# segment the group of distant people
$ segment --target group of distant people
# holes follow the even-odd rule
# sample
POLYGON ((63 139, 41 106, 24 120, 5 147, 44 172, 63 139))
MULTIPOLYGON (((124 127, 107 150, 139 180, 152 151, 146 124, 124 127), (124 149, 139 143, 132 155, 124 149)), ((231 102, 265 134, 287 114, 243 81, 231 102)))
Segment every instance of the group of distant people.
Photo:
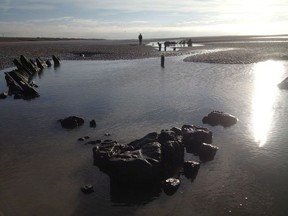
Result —
MULTIPOLYGON (((142 44, 143 37, 141 33, 140 33, 138 37, 139 43, 139 45, 143 45, 142 44)), ((164 49, 166 52, 166 47, 170 45, 170 42, 169 41, 165 41, 164 45, 164 49)), ((192 45, 192 41, 190 38, 187 42, 188 47, 191 47, 192 45)), ((159 51, 161 51, 161 43, 158 42, 159 51)), ((186 43, 185 40, 184 43, 186 43)), ((175 51, 175 48, 174 49, 175 51)))

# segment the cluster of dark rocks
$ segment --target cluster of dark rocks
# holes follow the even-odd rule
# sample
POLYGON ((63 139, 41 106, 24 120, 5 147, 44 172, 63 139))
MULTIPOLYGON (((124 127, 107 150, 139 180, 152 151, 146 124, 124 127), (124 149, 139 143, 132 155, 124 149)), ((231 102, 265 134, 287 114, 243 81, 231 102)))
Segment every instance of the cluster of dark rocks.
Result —
POLYGON ((194 179, 198 172, 200 166, 200 162, 194 161, 184 161, 184 153, 191 153, 198 156, 201 162, 212 161, 219 147, 212 145, 212 132, 205 128, 192 125, 184 125, 180 128, 174 127, 168 130, 162 130, 160 133, 154 132, 148 134, 142 138, 127 144, 121 144, 116 141, 110 140, 110 141, 94 143, 93 152, 94 163, 102 171, 108 174, 112 180, 128 184, 148 184, 154 182, 163 182, 162 187, 167 194, 174 192, 179 187, 180 181, 180 174, 184 174, 187 178, 194 179))
MULTIPOLYGON (((213 160, 219 148, 212 144, 212 133, 208 128, 191 125, 183 125, 181 128, 175 127, 163 130, 159 133, 155 132, 150 133, 139 139, 137 139, 127 144, 121 144, 114 140, 108 139, 103 141, 99 139, 86 142, 85 144, 89 144, 94 145, 93 150, 93 154, 94 164, 103 172, 109 175, 113 185, 117 184, 126 185, 137 185, 141 187, 144 185, 152 185, 159 184, 163 191, 169 194, 173 194, 178 188, 180 184, 180 176, 183 175, 193 181, 196 177, 201 163, 213 160), (185 161, 185 153, 200 157, 198 161, 185 161)), ((217 111, 213 111, 203 118, 203 123, 207 123, 211 125, 220 125, 227 127, 236 123, 238 119, 232 115, 217 111)), ((59 121, 64 128, 76 128, 84 124, 84 119, 74 116, 70 116, 59 121)), ((94 191, 92 185, 86 185, 80 189, 85 193, 90 193, 94 191)), ((81 141, 85 141, 91 137, 82 137, 81 141)), ((95 120, 91 120, 90 124, 94 125, 95 120)))
MULTIPOLYGON (((60 122, 62 127, 68 129, 78 128, 79 127, 85 123, 83 122, 85 122, 83 118, 75 116, 68 116, 63 119, 59 119, 58 122, 60 122)), ((89 124, 91 128, 95 128, 96 126, 96 122, 94 119, 90 121, 89 124)))
MULTIPOLYGON (((13 63, 18 68, 9 72, 5 72, 5 77, 8 88, 8 92, 0 92, 0 99, 4 99, 10 95, 14 95, 14 99, 29 99, 34 98, 39 96, 39 93, 34 89, 38 87, 33 80, 32 80, 34 76, 45 68, 53 65, 50 60, 45 61, 40 58, 38 58, 34 61, 30 59, 23 55, 21 55, 19 60, 14 58, 13 63)), ((53 54, 52 58, 54 62, 54 66, 59 66, 61 62, 59 58, 54 55, 53 54)))

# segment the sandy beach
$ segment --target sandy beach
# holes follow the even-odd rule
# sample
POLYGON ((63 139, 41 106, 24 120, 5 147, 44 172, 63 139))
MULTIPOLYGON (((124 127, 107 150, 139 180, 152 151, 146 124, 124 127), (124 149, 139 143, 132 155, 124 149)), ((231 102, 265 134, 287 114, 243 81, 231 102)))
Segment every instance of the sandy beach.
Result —
POLYGON ((263 61, 270 59, 288 60, 288 36, 274 37, 238 36, 230 37, 224 36, 222 37, 207 37, 191 38, 194 43, 204 45, 204 46, 183 47, 176 51, 159 52, 158 50, 150 46, 145 45, 150 42, 156 42, 162 40, 181 40, 184 38, 166 39, 156 39, 144 40, 144 45, 140 46, 137 40, 118 40, 66 39, 46 39, 24 38, 0 38, 0 69, 7 68, 13 66, 13 59, 18 58, 21 54, 33 59, 39 57, 46 59, 50 59, 53 54, 57 55, 64 60, 107 60, 130 59, 136 59, 154 57, 158 57, 164 54, 165 56, 188 55, 192 55, 184 60, 186 61, 193 62, 220 63, 231 64, 245 64, 263 61))

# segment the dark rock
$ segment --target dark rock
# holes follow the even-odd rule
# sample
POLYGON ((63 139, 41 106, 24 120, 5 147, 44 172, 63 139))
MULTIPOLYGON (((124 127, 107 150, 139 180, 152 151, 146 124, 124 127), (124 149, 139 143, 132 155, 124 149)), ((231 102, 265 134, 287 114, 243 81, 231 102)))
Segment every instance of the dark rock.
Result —
POLYGON ((126 145, 122 145, 114 142, 105 143, 107 144, 102 143, 96 147, 93 148, 93 153, 95 165, 97 165, 100 169, 108 174, 112 179, 116 179, 120 181, 140 182, 153 181, 160 178, 161 172, 161 145, 155 139, 151 139, 150 135, 148 135, 139 140, 136 140, 126 145))
POLYGON ((179 187, 180 185, 180 180, 176 178, 170 178, 166 179, 163 183, 162 188, 163 186, 163 190, 167 195, 171 195, 175 193, 179 187))
POLYGON ((96 126, 96 121, 95 120, 91 120, 90 123, 90 127, 91 127, 95 128, 96 126))
POLYGON ((221 125, 225 127, 227 127, 236 124, 238 120, 236 117, 230 114, 218 111, 213 111, 210 113, 202 119, 202 121, 204 124, 208 124, 212 126, 221 125))
MULTIPOLYGON (((95 165, 97 165, 100 169, 108 174, 111 178, 126 181, 146 182, 173 176, 181 167, 183 163, 184 153, 184 147, 181 141, 183 137, 179 134, 178 136, 173 130, 162 130, 160 134, 155 132, 148 134, 142 138, 134 141, 128 144, 123 145, 111 140, 107 140, 93 148, 93 153, 95 165)), ((176 130, 179 132, 182 130, 176 130)))
POLYGON ((198 173, 198 171, 200 167, 200 163, 195 161, 185 161, 183 165, 183 169, 185 177, 192 180, 193 181, 196 177, 198 173))
POLYGON ((102 143, 103 145, 110 144, 115 143, 113 142, 117 143, 117 142, 110 139, 106 139, 108 140, 104 140, 102 143))
POLYGON ((182 164, 184 159, 184 147, 181 140, 182 140, 182 136, 179 134, 178 136, 174 131, 170 130, 162 130, 158 137, 158 141, 161 145, 161 157, 162 155, 161 161, 163 169, 163 177, 169 177, 173 176, 178 169, 182 164))
POLYGON ((78 141, 84 141, 90 138, 89 136, 86 136, 79 138, 78 141))
POLYGON ((4 99, 7 98, 8 94, 5 92, 0 92, 0 99, 4 99))
POLYGON ((196 155, 200 154, 199 153, 199 149, 202 143, 212 143, 212 132, 207 129, 208 128, 201 127, 197 127, 193 125, 183 125, 182 127, 183 137, 182 141, 188 153, 192 153, 196 155))
POLYGON ((153 132, 148 134, 147 135, 140 139, 135 140, 128 144, 126 145, 134 147, 134 149, 140 149, 144 144, 148 144, 147 143, 156 141, 158 137, 158 133, 157 132, 153 132))
POLYGON ((209 144, 203 143, 200 148, 199 155, 200 160, 204 162, 213 160, 216 153, 219 148, 216 146, 209 144))
POLYGON ((76 128, 84 124, 84 119, 74 116, 70 116, 64 119, 59 120, 61 124, 62 127, 65 128, 69 129, 76 128))
POLYGON ((170 130, 172 131, 178 136, 182 136, 183 134, 182 130, 180 129, 182 128, 174 127, 170 130))
POLYGON ((14 95, 14 99, 17 99, 15 100, 19 99, 23 99, 24 98, 22 94, 15 93, 14 95))
POLYGON ((85 185, 81 187, 81 191, 86 194, 90 194, 90 193, 94 192, 94 189, 92 185, 88 184, 86 185, 85 185))
POLYGON ((105 136, 111 136, 111 134, 109 133, 105 133, 105 136))

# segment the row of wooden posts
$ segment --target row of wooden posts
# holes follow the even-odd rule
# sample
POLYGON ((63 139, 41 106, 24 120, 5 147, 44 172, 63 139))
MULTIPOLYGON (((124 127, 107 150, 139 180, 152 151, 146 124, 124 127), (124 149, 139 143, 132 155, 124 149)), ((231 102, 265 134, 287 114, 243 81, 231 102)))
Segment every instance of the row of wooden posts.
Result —
MULTIPOLYGON (((23 55, 20 56, 20 61, 16 59, 13 60, 14 65, 18 68, 9 72, 5 72, 5 77, 7 84, 9 88, 9 93, 15 97, 13 98, 31 98, 38 97, 39 93, 34 89, 34 87, 38 87, 32 80, 35 74, 39 72, 45 68, 45 67, 49 67, 53 65, 52 64, 49 60, 45 61, 40 58, 37 58, 36 61, 29 59, 23 55)), ((59 66, 61 62, 59 58, 57 56, 53 55, 52 54, 52 59, 54 63, 54 66, 59 66)))

